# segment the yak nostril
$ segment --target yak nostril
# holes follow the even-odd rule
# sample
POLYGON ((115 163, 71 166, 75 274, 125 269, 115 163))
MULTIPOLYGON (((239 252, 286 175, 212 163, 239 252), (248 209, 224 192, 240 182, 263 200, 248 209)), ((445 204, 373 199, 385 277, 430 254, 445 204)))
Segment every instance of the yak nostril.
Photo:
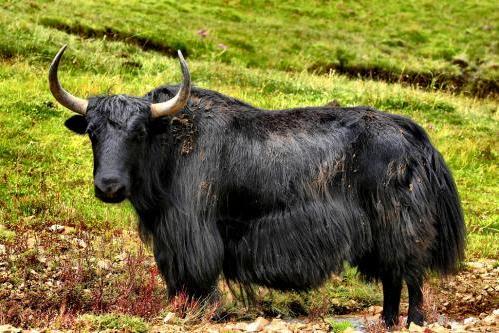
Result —
POLYGON ((96 179, 95 183, 95 187, 104 194, 111 196, 118 194, 121 194, 125 192, 125 188, 126 186, 120 182, 119 182, 118 178, 112 177, 103 177, 105 178, 96 179))
POLYGON ((124 186, 120 184, 111 184, 109 185, 108 185, 106 189, 107 189, 106 193, 111 194, 116 194, 121 192, 124 191, 124 186))

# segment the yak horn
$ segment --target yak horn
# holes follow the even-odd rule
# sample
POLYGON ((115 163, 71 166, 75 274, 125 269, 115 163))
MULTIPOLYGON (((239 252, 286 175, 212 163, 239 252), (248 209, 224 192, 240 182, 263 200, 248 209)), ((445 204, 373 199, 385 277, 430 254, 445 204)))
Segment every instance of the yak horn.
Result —
POLYGON ((68 45, 64 45, 58 52, 54 58, 50 66, 48 78, 49 80, 50 91, 57 101, 65 107, 73 111, 82 115, 85 115, 88 104, 87 100, 76 97, 72 95, 63 88, 60 83, 58 79, 58 68, 60 60, 67 46, 68 45))
POLYGON ((176 95, 171 99, 165 102, 157 103, 151 105, 151 117, 156 118, 166 116, 172 116, 179 112, 186 105, 190 95, 191 85, 191 79, 188 67, 182 54, 179 49, 178 54, 180 63, 183 76, 183 81, 181 86, 176 95))

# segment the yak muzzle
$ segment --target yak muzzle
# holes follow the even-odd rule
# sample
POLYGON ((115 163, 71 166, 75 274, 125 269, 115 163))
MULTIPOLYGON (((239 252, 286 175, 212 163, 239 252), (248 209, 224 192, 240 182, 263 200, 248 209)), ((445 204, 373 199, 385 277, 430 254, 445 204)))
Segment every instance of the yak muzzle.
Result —
POLYGON ((109 203, 118 203, 124 201, 128 196, 128 188, 127 184, 121 181, 119 177, 107 176, 103 176, 101 177, 96 177, 94 182, 95 188, 95 196, 104 202, 109 203))

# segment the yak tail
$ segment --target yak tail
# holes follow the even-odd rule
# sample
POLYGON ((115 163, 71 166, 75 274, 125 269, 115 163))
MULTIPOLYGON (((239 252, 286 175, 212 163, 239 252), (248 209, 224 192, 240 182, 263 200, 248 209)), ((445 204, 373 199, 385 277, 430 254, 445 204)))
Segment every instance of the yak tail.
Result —
POLYGON ((464 220, 464 218, 456 185, 451 174, 442 157, 437 151, 432 149, 430 163, 433 184, 436 193, 436 226, 437 236, 436 245, 433 250, 431 265, 432 269, 443 274, 447 274, 456 270, 459 263, 464 259, 465 239, 466 230, 464 220))

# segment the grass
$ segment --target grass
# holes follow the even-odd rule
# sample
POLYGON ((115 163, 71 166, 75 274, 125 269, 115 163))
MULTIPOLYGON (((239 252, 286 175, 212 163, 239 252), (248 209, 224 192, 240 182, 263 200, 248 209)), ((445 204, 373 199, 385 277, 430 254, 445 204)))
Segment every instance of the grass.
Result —
MULTIPOLYGON (((76 7, 73 1, 65 0, 53 2, 47 1, 6 2, 3 6, 5 15, 14 15, 37 22, 39 27, 53 28, 86 38, 122 40, 131 45, 137 45, 146 50, 156 50, 171 56, 176 49, 182 49, 191 59, 223 62, 241 67, 272 69, 297 72, 306 71, 325 73, 334 70, 354 76, 361 75, 391 80, 418 83, 426 87, 438 86, 481 95, 498 92, 497 80, 498 74, 497 38, 498 28, 494 23, 499 19, 494 1, 407 1, 402 3, 395 1, 294 1, 285 3, 273 0, 262 3, 251 1, 192 1, 180 3, 173 1, 128 1, 125 7, 117 1, 80 1, 76 7)), ((9 56, 19 51, 10 45, 3 52, 9 56)), ((127 62, 131 67, 138 64, 132 60, 127 62)))
POLYGON ((148 324, 141 318, 132 316, 111 314, 101 315, 97 315, 85 314, 78 319, 77 328, 82 331, 102 331, 106 330, 115 331, 115 330, 133 333, 144 333, 150 331, 148 324))
MULTIPOLYGON (((245 100, 257 106, 271 109, 324 104, 335 99, 342 105, 371 105, 383 110, 408 116, 423 126, 452 169, 463 202, 469 234, 467 256, 472 259, 484 258, 499 259, 498 104, 496 98, 478 98, 493 92, 491 82, 497 82, 497 12, 493 1, 394 2, 385 0, 381 6, 345 1, 321 6, 303 1, 290 4, 268 1, 265 6, 257 2, 192 2, 179 4, 175 2, 130 1, 125 8, 116 1, 82 1, 78 3, 63 1, 3 1, 0 5, 0 242, 8 244, 24 229, 42 230, 55 223, 80 228, 98 235, 105 231, 127 229, 136 219, 129 204, 109 206, 95 200, 92 190, 92 156, 88 138, 72 135, 62 124, 71 114, 55 103, 48 90, 46 78, 49 61, 63 43, 70 43, 61 68, 61 79, 70 91, 81 96, 109 93, 140 95, 165 82, 178 82, 180 78, 177 61, 169 56, 177 48, 186 51, 195 84, 245 100), (354 69, 362 66, 400 77, 407 73, 443 78, 456 76, 466 78, 465 82, 454 88, 460 95, 434 89, 424 90, 403 84, 350 78, 354 69)), ((340 280, 331 279, 321 290, 304 294, 263 292, 262 297, 265 312, 286 315, 318 312, 338 313, 348 301, 354 300, 359 307, 379 303, 381 296, 378 286, 360 283, 350 268, 340 280)), ((435 82, 424 87, 444 87, 435 82)))
POLYGON ((351 323, 347 321, 336 321, 332 319, 328 318, 326 321, 330 327, 332 332, 335 333, 341 333, 348 329, 349 328, 353 328, 351 323))

